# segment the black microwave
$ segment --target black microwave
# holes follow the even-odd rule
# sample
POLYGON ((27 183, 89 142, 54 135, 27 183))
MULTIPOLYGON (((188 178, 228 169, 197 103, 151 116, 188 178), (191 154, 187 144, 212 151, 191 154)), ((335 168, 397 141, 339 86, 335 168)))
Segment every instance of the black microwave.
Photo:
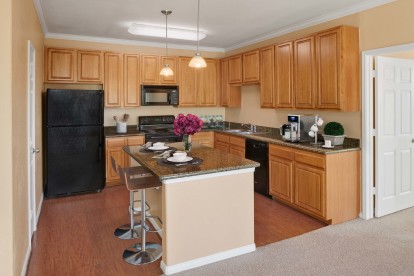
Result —
POLYGON ((145 85, 141 85, 141 105, 144 106, 170 105, 178 106, 179 102, 179 91, 178 86, 161 86, 145 85))

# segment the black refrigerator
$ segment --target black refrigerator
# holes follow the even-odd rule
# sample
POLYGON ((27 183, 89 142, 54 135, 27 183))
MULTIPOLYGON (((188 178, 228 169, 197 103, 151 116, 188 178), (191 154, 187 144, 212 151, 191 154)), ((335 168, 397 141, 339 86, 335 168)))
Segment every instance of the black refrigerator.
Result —
POLYGON ((47 89, 45 97, 45 172, 44 192, 46 197, 51 197, 93 191, 99 191, 103 189, 105 180, 105 171, 103 127, 103 90, 69 90, 47 89))

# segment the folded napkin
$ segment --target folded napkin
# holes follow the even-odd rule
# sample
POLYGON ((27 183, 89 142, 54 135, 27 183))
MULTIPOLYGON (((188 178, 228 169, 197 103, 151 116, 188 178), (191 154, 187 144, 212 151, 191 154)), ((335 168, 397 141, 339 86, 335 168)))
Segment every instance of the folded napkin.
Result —
POLYGON ((152 146, 152 142, 148 142, 144 144, 139 146, 139 147, 143 148, 147 148, 152 146))
POLYGON ((166 158, 170 157, 170 154, 171 150, 166 150, 168 151, 165 151, 158 155, 151 157, 154 158, 166 158))

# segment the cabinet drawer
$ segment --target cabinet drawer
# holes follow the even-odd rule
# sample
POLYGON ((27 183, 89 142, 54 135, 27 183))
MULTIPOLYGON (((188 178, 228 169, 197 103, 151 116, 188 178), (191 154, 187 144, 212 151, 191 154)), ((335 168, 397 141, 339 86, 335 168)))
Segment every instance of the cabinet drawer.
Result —
POLYGON ((323 168, 325 168, 325 158, 323 155, 300 151, 296 151, 295 154, 295 161, 301 163, 316 167, 323 168))
POLYGON ((144 136, 135 136, 133 137, 128 137, 127 140, 127 145, 130 146, 140 145, 144 144, 145 138, 144 136))
POLYGON ((293 160, 294 158, 294 150, 291 149, 286 147, 278 146, 274 145, 270 145, 269 148, 269 155, 278 157, 290 160, 293 160))
POLYGON ((229 141, 229 136, 224 134, 215 133, 215 141, 223 143, 227 143, 228 145, 229 141))
POLYGON ((200 133, 196 133, 193 137, 193 141, 204 140, 208 139, 212 139, 214 137, 212 137, 213 132, 198 132, 200 133))
POLYGON ((243 138, 231 136, 230 135, 229 140, 230 144, 233 145, 240 147, 245 148, 245 139, 243 138))
POLYGON ((125 144, 125 138, 109 138, 106 140, 107 146, 108 147, 123 147, 125 144))
POLYGON ((221 151, 229 153, 229 145, 226 143, 224 143, 216 142, 214 146, 217 149, 221 151))

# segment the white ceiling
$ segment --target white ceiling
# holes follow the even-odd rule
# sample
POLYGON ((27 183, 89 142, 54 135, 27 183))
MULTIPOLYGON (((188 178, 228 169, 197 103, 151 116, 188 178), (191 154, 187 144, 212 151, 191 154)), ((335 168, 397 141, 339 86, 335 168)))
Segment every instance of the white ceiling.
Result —
MULTIPOLYGON (((200 29, 207 34, 206 38, 200 41, 200 48, 206 50, 215 50, 220 51, 229 50, 312 25, 374 7, 394 0, 251 0, 201 0, 200 9, 200 29)), ((197 0, 34 0, 46 37, 68 37, 93 40, 112 39, 128 41, 131 43, 157 45, 161 43, 165 43, 165 39, 160 38, 137 36, 128 33, 127 29, 132 22, 155 25, 165 26, 165 17, 159 12, 163 9, 169 9, 174 12, 168 17, 169 27, 196 29, 197 0)), ((195 42, 180 40, 168 40, 177 47, 186 48, 194 46, 195 42)))

